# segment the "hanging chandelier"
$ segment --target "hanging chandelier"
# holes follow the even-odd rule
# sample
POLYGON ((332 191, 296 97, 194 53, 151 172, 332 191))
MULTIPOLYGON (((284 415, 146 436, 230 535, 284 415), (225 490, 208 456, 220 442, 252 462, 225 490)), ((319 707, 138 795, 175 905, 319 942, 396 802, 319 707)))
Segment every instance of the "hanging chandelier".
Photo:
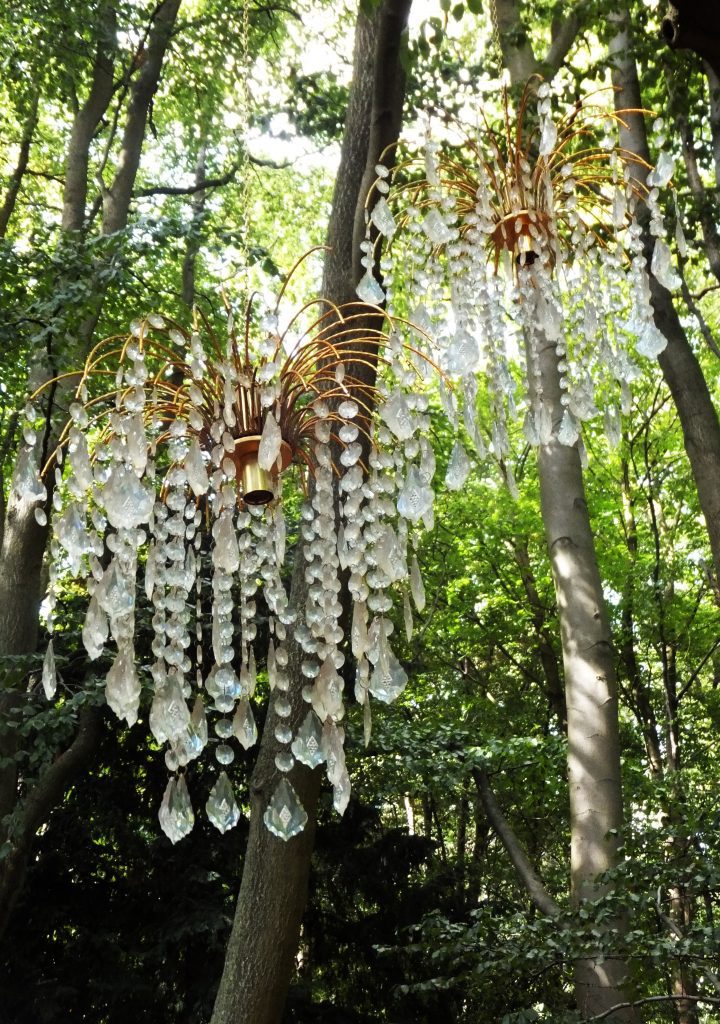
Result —
MULTIPOLYGON (((411 596, 420 611, 426 599, 414 549, 420 532, 433 526, 435 457, 429 439, 428 382, 438 382, 442 406, 457 435, 444 481, 449 490, 462 488, 471 470, 467 438, 482 459, 487 453, 484 434, 514 490, 509 462, 513 422, 522 420, 521 436, 533 446, 556 440, 582 449, 581 425, 603 413, 608 440, 617 443, 639 356, 656 357, 666 342, 653 322, 639 211, 644 206, 655 239, 651 270, 665 287, 677 287, 658 197, 672 175, 672 159, 663 152, 641 185, 616 137, 623 116, 587 99, 554 116, 551 87, 534 81, 526 89, 515 119, 507 102, 500 130, 486 124, 454 145, 428 137, 422 153, 399 164, 393 178, 382 164, 368 202, 359 302, 341 307, 313 301, 280 322, 280 301, 261 312, 248 302, 239 337, 228 307, 227 340, 220 341, 206 319, 196 315, 192 330, 156 313, 132 323, 129 335, 108 339, 91 352, 79 377, 68 423, 39 477, 36 396, 64 379, 47 382, 27 404, 24 438, 13 487, 45 524, 46 481, 52 473, 53 526, 47 616, 52 635, 58 596, 67 577, 83 581, 90 595, 82 635, 90 659, 100 658, 110 637, 116 649, 106 680, 106 702, 130 726, 138 719, 143 683, 153 692, 148 724, 171 774, 160 809, 160 825, 174 843, 195 823, 186 767, 211 743, 220 770, 206 803, 207 816, 222 833, 236 824, 241 812, 226 767, 258 738, 252 703, 258 681, 270 691, 275 717, 277 783, 263 817, 269 830, 285 841, 301 831, 308 817, 287 775, 298 763, 314 768, 325 762, 337 811, 344 812, 351 792, 343 748, 343 668, 350 653, 356 665, 354 690, 370 730, 370 695, 389 703, 403 691, 408 678, 392 649, 394 595, 401 594, 406 635, 412 635, 411 596), (287 529, 283 491, 292 479, 305 497, 298 517, 305 586, 300 607, 291 607, 284 575, 287 529), (539 367, 540 348, 554 345, 562 394, 560 422, 553 422, 539 367), (290 726, 290 645, 299 648, 307 713, 295 732, 290 726), (152 614, 152 661, 134 645, 138 569, 152 614), (480 425, 477 415, 478 373, 487 377, 490 421, 480 425), (346 584, 352 603, 349 636, 344 635, 340 594, 346 584), (376 270, 377 248, 389 242, 376 270)), ((58 682, 52 637, 42 666, 44 691, 53 699, 58 682)))
MULTIPOLYGON (((393 591, 402 591, 408 636, 413 628, 410 595, 421 610, 425 596, 413 547, 420 529, 432 526, 434 456, 428 440, 428 397, 423 393, 417 328, 366 304, 311 302, 280 324, 280 301, 261 313, 248 304, 239 337, 229 307, 227 343, 219 340, 207 320, 196 314, 192 331, 157 313, 133 322, 128 336, 107 339, 92 350, 81 373, 49 381, 32 396, 25 410, 25 440, 13 486, 45 525, 46 482, 52 473, 54 509, 46 619, 52 635, 63 582, 81 580, 90 596, 81 636, 90 659, 98 659, 111 639, 116 649, 104 684, 107 703, 130 727, 138 720, 143 686, 153 691, 148 723, 171 774, 160 809, 160 824, 173 843, 189 832, 195 823, 186 769, 210 741, 220 770, 205 806, 209 819, 222 833, 236 824, 241 814, 226 767, 258 738, 252 704, 260 671, 275 706, 278 780, 263 818, 269 830, 285 841, 302 830, 308 817, 287 775, 297 762, 313 768, 325 762, 338 812, 344 812, 351 792, 343 748, 343 669, 349 645, 357 665, 355 695, 365 709, 366 734, 370 726, 369 695, 388 703, 401 693, 408 678, 391 647, 393 591), (33 401, 48 387, 79 376, 69 420, 40 475, 36 472, 39 416, 33 401), (305 496, 299 516, 305 583, 302 607, 291 607, 285 580, 286 524, 283 488, 291 477, 305 496), (294 735, 290 725, 289 644, 299 646, 307 714, 294 735), (152 617, 151 658, 135 645, 138 570, 152 617), (343 580, 353 598, 350 644, 341 625, 343 580), (258 632, 260 598, 267 609, 261 638, 258 632)), ((41 677, 47 697, 53 700, 59 680, 51 635, 41 677)))
MULTIPOLYGON (((585 460, 580 427, 602 413, 607 440, 615 446, 621 437, 621 413, 630 411, 630 383, 641 373, 635 357, 655 358, 667 342, 654 323, 639 213, 644 207, 654 243, 651 270, 660 283, 673 290, 681 283, 673 268, 658 196, 671 179, 674 160, 662 151, 654 168, 622 149, 618 137, 624 113, 606 109, 594 95, 557 112, 560 103, 548 83, 536 78, 526 85, 515 117, 504 94, 504 117, 497 128, 481 117, 482 127, 473 131, 451 124, 442 143, 428 133, 423 149, 398 164, 392 176, 381 164, 367 203, 366 272, 357 290, 361 298, 386 305, 391 314, 405 316, 432 339, 430 351, 448 376, 461 382, 453 393, 440 385, 444 408, 455 428, 461 424, 482 459, 488 451, 476 417, 477 374, 487 380, 490 414, 484 432, 513 492, 515 485, 509 464, 511 424, 521 417, 523 441, 535 446, 548 443, 554 435, 564 445, 578 445, 585 460), (540 347, 549 343, 556 347, 563 414, 555 424, 544 396, 539 364, 540 347), (382 242, 388 243, 379 264, 385 287, 377 281, 375 251, 382 242)), ((457 440, 449 463, 447 486, 461 488, 472 466, 461 441, 457 440)), ((662 121, 655 121, 656 145, 663 146, 662 121)), ((685 244, 678 218, 677 243, 682 253, 685 244)))

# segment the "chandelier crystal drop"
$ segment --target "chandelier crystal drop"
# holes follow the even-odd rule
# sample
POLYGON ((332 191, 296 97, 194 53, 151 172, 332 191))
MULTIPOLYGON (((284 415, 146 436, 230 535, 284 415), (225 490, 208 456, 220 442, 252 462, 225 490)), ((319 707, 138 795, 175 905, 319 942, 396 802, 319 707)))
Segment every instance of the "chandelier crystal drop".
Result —
MULTIPOLYGON (((25 410, 27 439, 13 487, 40 520, 50 481, 55 512, 50 550, 50 585, 45 604, 51 635, 62 581, 82 582, 89 597, 82 636, 90 660, 113 648, 105 688, 107 704, 129 727, 139 719, 143 691, 151 691, 148 725, 172 775, 160 807, 160 825, 174 843, 188 833, 195 823, 188 766, 210 745, 220 769, 205 805, 208 818, 222 833, 236 825, 242 812, 228 772, 238 748, 251 748, 259 737, 252 705, 257 686, 271 702, 270 722, 279 748, 275 761, 278 779, 263 819, 270 831, 285 841, 301 831, 308 817, 287 774, 298 763, 312 769, 325 761, 338 812, 346 809, 351 789, 343 751, 344 667, 350 646, 357 663, 356 698, 364 705, 367 736, 370 694, 389 702, 402 692, 408 678, 393 651, 393 592, 411 594, 419 608, 422 583, 412 551, 420 530, 432 525, 434 459, 428 443, 429 417, 417 328, 365 304, 312 302, 281 322, 278 304, 260 313, 248 306, 240 338, 228 306, 228 338, 222 344, 207 321, 196 314, 192 331, 157 313, 133 322, 128 336, 106 339, 91 352, 79 377, 68 423, 39 478, 35 471, 38 415, 31 399, 25 410), (300 533, 305 585, 300 607, 290 607, 286 567, 288 529, 300 533), (293 644, 305 683, 302 694, 307 710, 295 732, 291 725, 290 654, 293 644), (140 657, 136 612, 141 604, 151 608, 151 658, 140 657), (352 597, 352 637, 344 637, 341 575, 352 597), (305 492, 298 511, 287 525, 283 489, 305 492)), ((43 685, 50 700, 58 683, 52 637, 43 665, 43 685)))
MULTIPOLYGON (((423 149, 397 164, 393 177, 382 164, 367 203, 366 274, 357 291, 362 297, 379 268, 384 287, 372 300, 385 303, 390 314, 405 317, 431 339, 429 354, 458 385, 453 392, 440 385, 443 408, 457 430, 464 431, 481 459, 487 454, 484 432, 494 457, 502 463, 512 491, 515 487, 507 460, 511 450, 512 423, 522 422, 522 441, 535 446, 557 439, 561 444, 582 446, 581 425, 601 415, 610 444, 620 441, 621 413, 630 411, 630 385, 640 372, 636 357, 655 358, 667 344, 654 322, 640 217, 644 217, 655 242, 650 269, 661 284, 672 290, 680 285, 665 234, 659 191, 671 182, 673 157, 661 151, 654 169, 620 147, 619 136, 624 117, 648 112, 607 110, 594 96, 562 109, 549 84, 533 78, 525 89, 515 117, 505 96, 505 120, 496 128, 485 121, 478 131, 447 127, 442 143, 428 134, 423 149), (555 347, 563 413, 555 423, 543 389, 539 354, 547 344, 555 347), (477 375, 486 379, 490 414, 480 431, 476 413, 477 375), (382 243, 386 247, 377 269, 375 254, 382 243)), ((446 485, 450 490, 462 487, 471 468, 463 445, 458 441, 451 456, 446 485)), ((664 142, 660 119, 653 124, 660 146, 664 142)))

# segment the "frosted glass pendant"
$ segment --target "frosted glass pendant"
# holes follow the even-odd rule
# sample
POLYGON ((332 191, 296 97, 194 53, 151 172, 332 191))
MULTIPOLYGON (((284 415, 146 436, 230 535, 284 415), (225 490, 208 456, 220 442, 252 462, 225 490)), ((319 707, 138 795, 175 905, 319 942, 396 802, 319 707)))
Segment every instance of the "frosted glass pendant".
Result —
POLYGON ((105 690, 107 703, 120 719, 125 719, 128 725, 132 725, 137 721, 140 698, 140 683, 134 663, 134 650, 130 644, 120 649, 107 676, 105 690))
POLYGON ((251 706, 248 700, 241 700, 238 704, 232 723, 232 731, 240 744, 244 749, 248 749, 256 743, 258 735, 257 728, 251 706))
POLYGON ((385 293, 373 275, 368 271, 363 277, 357 287, 357 296, 364 302, 375 305, 379 305, 385 301, 385 293))
POLYGON ((91 660, 97 659, 103 651, 108 635, 108 622, 107 617, 98 602, 96 595, 93 595, 89 603, 82 632, 83 643, 91 660))
POLYGON ((385 648, 382 652, 370 676, 369 691, 378 699, 385 703, 392 703, 404 690, 408 681, 407 674, 387 643, 385 641, 385 648))
POLYGON ((162 830, 174 844, 180 840, 192 830, 195 819, 184 775, 180 775, 177 779, 173 777, 169 779, 159 811, 159 819, 162 830))
POLYGON ((148 521, 153 505, 153 494, 142 485, 136 474, 121 464, 110 477, 103 490, 103 500, 108 519, 111 525, 117 528, 136 527, 148 521))
POLYGON ((397 225, 394 217, 387 203, 382 195, 373 208, 371 216, 372 223, 376 226, 379 232, 387 238, 391 238, 397 229, 397 225))
POLYGON ((464 485, 471 471, 471 464, 463 446, 457 441, 453 448, 449 462, 445 479, 445 483, 448 489, 454 491, 460 490, 464 485))
POLYGON ((42 677, 42 683, 46 699, 51 700, 54 696, 57 689, 57 677, 52 638, 48 644, 43 664, 42 677))
POLYGON ((220 832, 224 833, 235 826, 238 822, 241 816, 227 772, 221 771, 213 787, 206 804, 206 812, 209 819, 220 832))

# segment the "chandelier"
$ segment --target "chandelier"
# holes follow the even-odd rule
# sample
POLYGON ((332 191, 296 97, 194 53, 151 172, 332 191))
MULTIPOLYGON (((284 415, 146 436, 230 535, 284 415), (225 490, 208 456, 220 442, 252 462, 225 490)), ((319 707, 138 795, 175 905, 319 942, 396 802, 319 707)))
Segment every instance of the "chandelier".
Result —
MULTIPOLYGON (((425 593, 413 549, 420 529, 432 526, 434 456, 428 440, 428 399, 421 386, 427 362, 417 354, 418 329, 365 303, 310 302, 281 323, 279 302, 260 312, 249 301, 239 335, 227 306, 227 340, 218 338, 209 321, 196 313, 192 331, 158 313, 133 322, 127 336, 109 338, 93 348, 81 372, 46 382, 25 408, 25 440, 13 486, 45 524, 46 483, 52 473, 54 509, 47 616, 52 635, 63 581, 81 582, 90 596, 81 636, 90 659, 98 659, 111 639, 115 649, 105 685, 106 703, 130 726, 138 720, 143 684, 153 691, 148 725, 171 773, 159 812, 160 824, 173 843, 189 832, 195 823, 186 767, 211 743, 219 770, 205 807, 209 819, 222 833, 236 824, 241 813, 226 767, 258 738, 252 704, 259 676, 263 695, 269 691, 277 718, 277 783, 263 817, 269 830, 285 841, 302 830, 308 817, 287 775, 297 762, 313 768, 325 761, 338 812, 344 813, 351 789, 343 749, 345 635, 341 589, 346 584, 352 599, 351 651, 356 663, 355 695, 365 709, 366 733, 370 726, 369 696, 389 703, 402 692, 408 677, 391 648, 393 591, 402 592, 407 634, 412 632, 411 595, 421 610, 425 593), (45 388, 80 378, 60 440, 38 476, 35 399, 45 388), (305 499, 291 527, 301 533, 306 587, 301 608, 291 607, 284 575, 287 530, 283 489, 292 477, 305 499), (289 643, 299 645, 307 713, 295 734, 290 726, 289 643), (152 615, 151 659, 135 645, 138 572, 152 615)), ((42 680, 48 699, 54 699, 58 680, 52 636, 44 660, 42 680)))
MULTIPOLYGON (((354 691, 370 734, 370 696, 389 703, 402 692, 408 679, 392 648, 394 597, 401 594, 406 635, 413 634, 411 599, 420 611, 426 599, 414 549, 421 531, 433 527, 435 458, 429 438, 429 384, 439 386, 441 405, 456 435, 444 483, 449 490, 462 489, 471 470, 470 444, 483 459, 489 446, 515 492, 509 461, 513 428, 532 446, 557 441, 583 449, 581 426, 602 414, 608 441, 618 443, 640 357, 654 358, 666 345, 653 320, 639 211, 644 208, 654 244, 651 271, 669 289, 677 286, 658 197, 672 176, 673 160, 663 151, 642 184, 632 172, 639 158, 622 150, 616 137, 623 118, 589 97, 558 114, 549 84, 531 80, 514 117, 505 97, 504 121, 439 142, 429 132, 421 152, 398 164, 394 176, 381 164, 368 200, 358 303, 310 302, 281 321, 280 298, 262 311, 248 301, 239 336, 227 302, 227 337, 220 340, 207 319, 196 313, 192 330, 156 313, 133 322, 128 336, 106 339, 91 352, 82 371, 45 383, 25 407, 24 439, 12 487, 45 524, 46 481, 52 473, 53 528, 46 614, 52 635, 59 592, 67 578, 82 581, 90 598, 81 636, 91 660, 101 656, 110 638, 116 648, 105 686, 107 703, 130 726, 138 719, 143 682, 153 692, 148 724, 171 773, 159 813, 162 828, 174 843, 194 827, 187 766, 210 744, 220 769, 205 806, 209 819, 222 833, 236 824, 241 813, 226 766, 258 740, 252 699, 270 692, 275 718, 277 784, 263 816, 267 828, 284 841, 301 832, 308 817, 287 775, 297 763, 314 768, 325 762, 337 812, 344 813, 351 789, 344 754, 344 669, 349 653, 356 664, 354 691), (68 423, 39 476, 36 395, 79 376, 68 423), (291 606, 285 576, 288 525, 283 491, 305 495, 289 526, 300 533, 305 587, 299 607, 291 606), (137 571, 152 612, 151 661, 135 648, 137 571), (297 730, 290 727, 290 644, 298 649, 307 712, 297 730), (555 423, 544 394, 539 354, 553 346, 563 413, 555 423), (477 412, 478 378, 486 377, 490 418, 480 423, 477 412), (351 626, 346 637, 341 594, 346 586, 351 600, 351 626)), ((48 699, 54 698, 58 679, 51 636, 41 674, 48 699)))
MULTIPOLYGON (((496 128, 484 118, 477 131, 450 124, 441 143, 428 132, 423 149, 397 164, 393 177, 381 164, 367 203, 366 272, 358 288, 359 297, 386 305, 392 315, 403 315, 431 339, 430 352, 448 376, 461 382, 453 392, 441 387, 444 408, 454 427, 463 429, 482 459, 488 451, 476 417, 477 373, 486 378, 490 411, 484 432, 513 492, 516 487, 507 458, 511 451, 511 425, 520 418, 524 443, 547 444, 553 435, 564 445, 578 445, 585 461, 581 425, 603 414, 607 440, 615 446, 621 437, 621 413, 630 411, 631 382, 641 373, 635 357, 654 358, 667 342, 654 324, 639 213, 644 206, 654 243, 651 270, 660 283, 671 289, 681 284, 672 264, 658 196, 673 174, 673 159, 662 151, 654 168, 621 148, 618 137, 624 114, 648 112, 610 111, 593 95, 558 112, 559 102, 548 83, 535 78, 526 85, 515 117, 504 94, 504 118, 496 128), (544 397, 538 351, 549 343, 556 347, 563 416, 555 425, 544 397), (381 241, 388 242, 379 264, 385 288, 375 278, 376 251, 381 241)), ((450 461, 447 486, 461 488, 471 468, 463 443, 457 440, 450 461)), ((657 145, 663 145, 662 121, 654 123, 657 145)), ((685 246, 678 218, 677 246, 685 246)))

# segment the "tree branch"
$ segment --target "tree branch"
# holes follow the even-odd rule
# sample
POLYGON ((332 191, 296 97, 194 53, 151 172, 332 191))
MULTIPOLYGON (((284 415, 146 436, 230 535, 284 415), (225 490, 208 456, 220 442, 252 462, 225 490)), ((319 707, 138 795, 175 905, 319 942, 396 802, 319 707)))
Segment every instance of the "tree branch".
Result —
POLYGON ((10 177, 9 185, 5 200, 0 211, 0 239, 5 237, 9 222, 15 209, 23 178, 28 169, 29 152, 37 123, 38 106, 39 94, 35 91, 32 101, 20 145, 17 164, 10 177))
POLYGON ((239 168, 239 164, 235 164, 231 169, 219 177, 203 179, 189 186, 151 186, 137 190, 133 193, 133 197, 147 197, 156 195, 179 196, 191 196, 209 189, 225 186, 234 180, 239 168))
POLYGON ((554 74, 559 70, 577 36, 580 26, 580 17, 576 9, 568 13, 563 13, 562 17, 554 18, 551 27, 551 42, 543 61, 544 65, 554 74))
POLYGON ((643 1005, 664 1002, 689 1002, 713 1005, 720 1005, 720 998, 700 996, 678 995, 647 996, 636 1000, 616 1004, 599 1014, 582 1020, 579 1024, 589 1024, 606 1019, 619 1010, 632 1008, 643 1005))
POLYGON ((518 879, 540 912, 552 918, 560 913, 561 908, 549 894, 532 866, 526 853, 499 806, 489 781, 486 771, 482 768, 474 767, 472 771, 479 797, 488 819, 504 846, 513 865, 518 879))
POLYGON ((0 865, 0 936, 5 929, 22 886, 29 858, 37 831, 47 820, 53 808, 60 802, 70 783, 86 764, 97 746, 101 733, 102 711, 94 706, 87 706, 80 712, 77 732, 72 743, 47 769, 27 796, 22 807, 22 816, 17 834, 10 836, 11 849, 0 865))

